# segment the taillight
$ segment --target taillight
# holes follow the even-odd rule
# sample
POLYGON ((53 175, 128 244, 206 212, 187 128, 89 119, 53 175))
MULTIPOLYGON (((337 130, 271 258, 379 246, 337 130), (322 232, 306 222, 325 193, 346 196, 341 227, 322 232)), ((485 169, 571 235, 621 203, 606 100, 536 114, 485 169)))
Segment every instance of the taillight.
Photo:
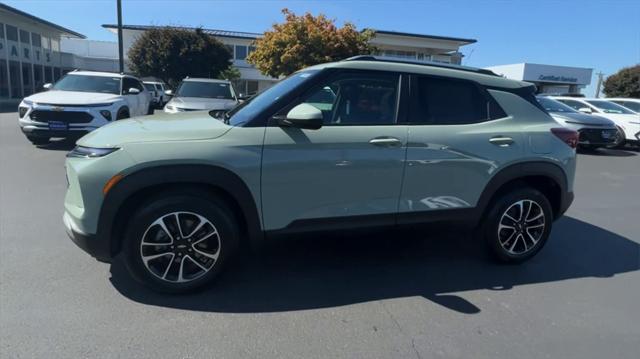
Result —
POLYGON ((578 132, 567 128, 551 128, 551 132, 569 146, 574 149, 578 146, 579 136, 578 132))

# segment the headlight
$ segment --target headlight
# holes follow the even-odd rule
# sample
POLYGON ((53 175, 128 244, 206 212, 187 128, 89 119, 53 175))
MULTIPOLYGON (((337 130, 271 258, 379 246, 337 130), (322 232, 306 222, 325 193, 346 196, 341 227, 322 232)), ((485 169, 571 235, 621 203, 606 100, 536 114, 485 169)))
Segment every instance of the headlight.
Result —
POLYGON ((108 107, 113 105, 113 103, 95 103, 97 104, 91 104, 85 106, 87 107, 108 107))
POLYGON ((111 121, 112 120, 111 113, 109 110, 100 110, 100 114, 106 119, 109 121, 111 121))
POLYGON ((85 158, 91 158, 102 157, 107 155, 120 149, 116 147, 114 148, 97 148, 80 146, 76 146, 75 148, 66 155, 66 157, 85 158))

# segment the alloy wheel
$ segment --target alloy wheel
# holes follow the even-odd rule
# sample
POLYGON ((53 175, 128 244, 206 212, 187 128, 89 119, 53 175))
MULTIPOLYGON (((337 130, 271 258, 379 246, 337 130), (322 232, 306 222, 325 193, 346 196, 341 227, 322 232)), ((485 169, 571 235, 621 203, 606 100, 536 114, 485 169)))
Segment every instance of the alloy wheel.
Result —
POLYGON ((534 249, 544 234, 545 226, 546 225, 544 212, 541 206, 533 200, 526 199, 517 201, 507 208, 504 212, 500 220, 497 233, 501 247, 510 255, 522 255, 534 249))
POLYGON ((201 277, 210 271, 215 265, 221 250, 221 239, 218 231, 211 221, 201 215, 191 212, 173 212, 156 219, 144 232, 140 246, 140 253, 142 261, 147 270, 161 280, 174 283, 182 283, 189 282, 201 277))

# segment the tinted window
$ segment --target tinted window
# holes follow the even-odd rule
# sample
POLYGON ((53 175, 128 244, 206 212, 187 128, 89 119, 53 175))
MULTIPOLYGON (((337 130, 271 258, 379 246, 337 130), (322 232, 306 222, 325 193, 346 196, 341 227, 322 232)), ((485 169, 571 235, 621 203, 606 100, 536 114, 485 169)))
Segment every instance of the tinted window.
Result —
POLYGON ((18 41, 18 32, 16 27, 10 25, 6 25, 6 36, 9 41, 18 41))
POLYGON ((507 116, 494 99, 484 94, 477 85, 471 82, 461 80, 426 77, 418 77, 412 91, 409 119, 410 123, 439 124, 451 125, 460 124, 470 124, 507 116))
POLYGON ((631 109, 631 110, 636 112, 640 112, 640 103, 638 102, 632 102, 626 101, 621 104, 622 105, 627 108, 631 109))
POLYGON ((396 123, 396 113, 398 90, 398 76, 384 73, 372 73, 368 74, 340 75, 312 91, 303 102, 311 105, 322 111, 325 125, 388 125, 396 123))
POLYGON ((123 80, 123 93, 127 92, 131 88, 135 88, 142 92, 144 89, 143 85, 137 80, 132 78, 125 77, 123 80))
MULTIPOLYGON (((75 75, 69 74, 64 77, 54 85, 53 89, 57 90, 68 91, 93 92, 116 94, 120 94, 120 78, 115 77, 99 76, 75 75)), ((57 68, 55 70, 59 73, 59 69, 57 68)))
POLYGON ((179 87, 176 93, 177 96, 184 97, 193 97, 219 99, 233 99, 233 93, 232 95, 230 84, 226 83, 210 82, 184 81, 179 87))
POLYGON ((537 97, 536 99, 548 112, 565 113, 573 113, 578 112, 571 107, 570 107, 558 101, 549 98, 543 97, 537 97))
POLYGON ((616 114, 633 114, 633 112, 628 109, 624 107, 609 101, 599 100, 587 100, 588 103, 594 106, 600 110, 605 113, 616 114))
POLYGON ((144 84, 144 87, 149 91, 155 91, 155 86, 152 84, 144 84))
POLYGON ((20 30, 20 42, 27 44, 31 43, 30 42, 30 33, 24 30, 20 30))
POLYGON ((32 33, 32 45, 36 47, 41 47, 41 37, 40 35, 36 33, 32 33))
POLYGON ((582 108, 590 108, 589 106, 579 101, 562 99, 559 99, 557 100, 576 110, 578 110, 582 108))
POLYGON ((246 58, 247 54, 247 46, 243 46, 237 45, 235 47, 235 55, 236 59, 240 60, 244 60, 246 58))

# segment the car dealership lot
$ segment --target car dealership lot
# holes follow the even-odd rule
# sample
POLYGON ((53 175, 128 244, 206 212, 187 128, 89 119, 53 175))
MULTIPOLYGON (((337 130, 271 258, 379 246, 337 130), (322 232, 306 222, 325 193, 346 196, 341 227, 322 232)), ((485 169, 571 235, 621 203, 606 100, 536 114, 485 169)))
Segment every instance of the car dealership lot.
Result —
POLYGON ((98 264, 67 239, 62 223, 62 203, 66 184, 63 165, 68 143, 55 143, 46 148, 34 148, 19 131, 15 113, 0 114, 0 358, 27 357, 151 357, 174 358, 275 357, 279 358, 356 357, 569 358, 636 358, 640 348, 640 311, 636 310, 640 297, 640 209, 640 151, 605 151, 579 155, 576 185, 576 200, 564 218, 557 222, 547 247, 535 258, 519 267, 489 263, 480 246, 466 243, 467 235, 434 229, 421 235, 409 231, 285 241, 271 245, 258 254, 244 256, 223 275, 217 285, 201 293, 183 297, 154 294, 129 280, 121 264, 98 264))

